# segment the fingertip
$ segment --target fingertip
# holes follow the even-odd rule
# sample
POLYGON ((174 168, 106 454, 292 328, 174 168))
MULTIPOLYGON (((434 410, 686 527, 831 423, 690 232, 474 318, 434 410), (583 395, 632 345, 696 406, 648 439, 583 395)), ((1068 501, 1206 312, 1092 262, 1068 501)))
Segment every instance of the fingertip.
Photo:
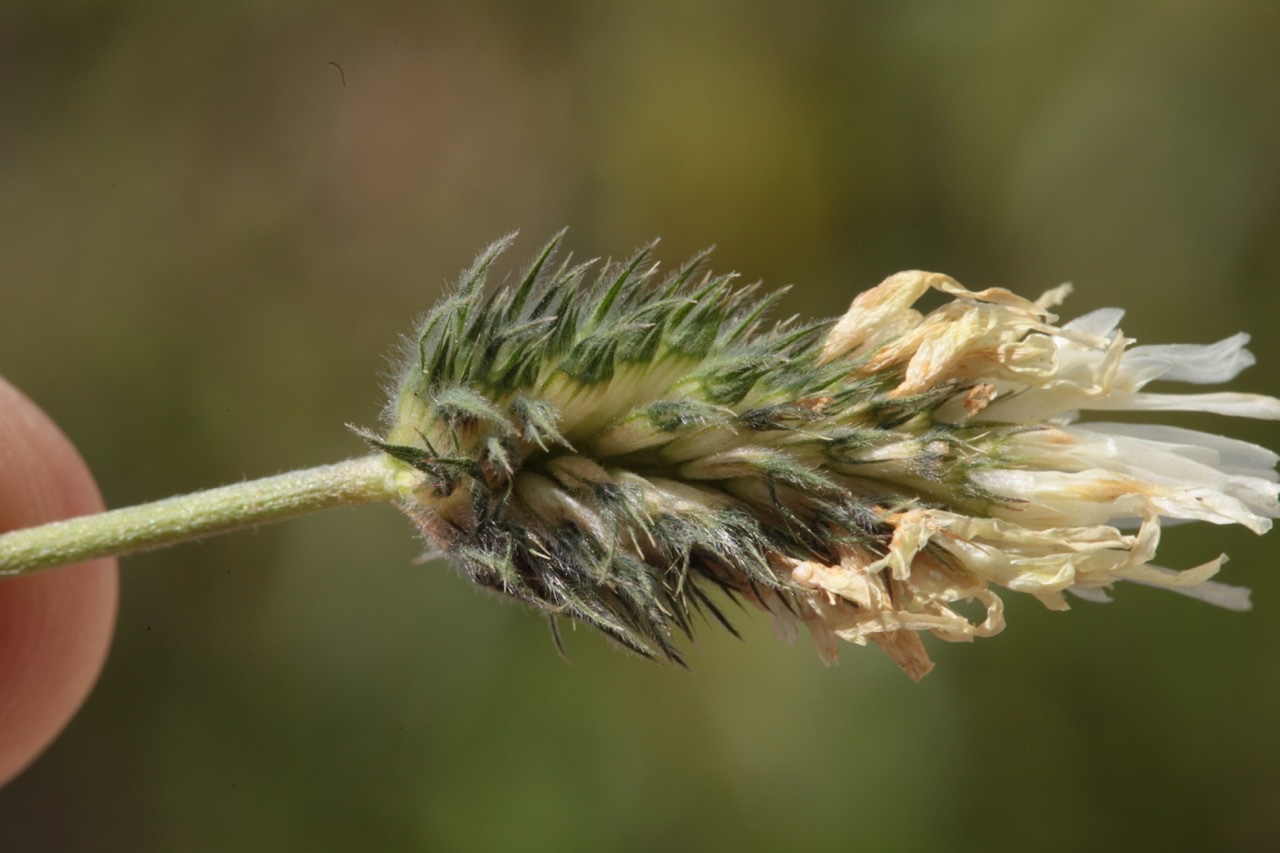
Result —
MULTIPOLYGON (((115 559, 102 560, 0 581, 0 736, 0 785, 10 780, 32 762, 62 730, 86 698, 105 661, 114 626, 118 595, 118 578, 115 559)), ((104 506, 93 477, 74 446, 40 408, 0 377, 0 531, 26 527, 48 521, 99 511, 104 506)))

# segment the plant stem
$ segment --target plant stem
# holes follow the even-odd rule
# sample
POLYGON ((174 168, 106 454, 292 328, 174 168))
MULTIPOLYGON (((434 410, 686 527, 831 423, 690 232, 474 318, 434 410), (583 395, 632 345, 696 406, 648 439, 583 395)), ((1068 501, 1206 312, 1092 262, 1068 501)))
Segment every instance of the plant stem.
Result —
POLYGON ((380 453, 338 463, 282 474, 92 515, 79 517, 0 535, 0 578, 107 556, 123 555, 343 506, 395 500, 398 495, 389 458, 380 453))

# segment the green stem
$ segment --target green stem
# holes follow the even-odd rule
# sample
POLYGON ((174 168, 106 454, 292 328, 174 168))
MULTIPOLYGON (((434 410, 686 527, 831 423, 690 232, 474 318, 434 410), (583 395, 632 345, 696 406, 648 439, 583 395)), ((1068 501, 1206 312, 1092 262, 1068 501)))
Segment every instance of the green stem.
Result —
POLYGON ((391 462, 384 454, 376 454, 329 465, 268 477, 89 516, 79 517, 0 535, 0 578, 107 556, 123 555, 343 506, 396 500, 398 494, 391 462))

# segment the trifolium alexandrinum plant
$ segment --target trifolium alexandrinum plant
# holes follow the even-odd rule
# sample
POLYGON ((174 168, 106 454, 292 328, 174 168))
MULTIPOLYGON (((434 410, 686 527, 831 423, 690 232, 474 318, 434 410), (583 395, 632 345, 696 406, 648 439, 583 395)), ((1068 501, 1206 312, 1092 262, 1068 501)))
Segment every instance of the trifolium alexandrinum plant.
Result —
POLYGON ((1253 444, 1174 426, 1093 420, 1092 413, 1193 411, 1255 418, 1280 419, 1280 399, 1236 392, 1178 394, 1143 391, 1152 380, 1205 384, 1225 383, 1253 362, 1244 333, 1210 345, 1134 346, 1119 330, 1120 310, 1100 310, 1060 325, 1052 312, 1069 291, 1061 286, 1032 301, 998 288, 973 292, 943 274, 897 273, 854 299, 846 315, 832 321, 769 320, 778 298, 704 270, 705 255, 663 275, 647 246, 624 263, 576 263, 560 256, 558 235, 516 276, 500 287, 487 287, 490 269, 511 239, 489 246, 405 342, 382 433, 357 430, 372 452, 354 460, 0 535, 0 576, 135 551, 336 506, 393 502, 429 543, 476 583, 528 603, 545 614, 585 622, 641 655, 681 661, 678 636, 690 634, 698 617, 729 626, 723 601, 749 602, 771 615, 785 635, 803 623, 824 659, 835 659, 839 640, 876 644, 917 680, 932 668, 921 634, 952 642, 992 636, 1004 629, 1002 591, 1030 594, 1052 609, 1067 609, 1068 595, 1099 602, 1121 581, 1168 588, 1236 611, 1249 608, 1248 591, 1213 581, 1225 557, 1180 572, 1155 564, 1162 523, 1180 521, 1238 524, 1262 534, 1279 514, 1275 453, 1253 444), (912 306, 931 289, 950 300, 925 315, 912 306))

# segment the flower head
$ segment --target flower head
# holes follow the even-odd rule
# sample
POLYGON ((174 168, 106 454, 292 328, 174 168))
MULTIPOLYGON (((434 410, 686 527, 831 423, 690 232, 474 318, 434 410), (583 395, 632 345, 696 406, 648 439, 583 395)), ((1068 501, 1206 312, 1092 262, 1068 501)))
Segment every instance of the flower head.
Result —
POLYGON ((1243 334, 1209 346, 1131 346, 1118 330, 1119 310, 1101 310, 1059 327, 1050 311, 1068 292, 1059 287, 1033 303, 1000 288, 971 292, 944 275, 902 272, 862 294, 836 322, 766 321, 778 294, 765 297, 703 270, 704 255, 662 277, 647 247, 622 264, 555 262, 559 236, 542 250, 519 280, 486 291, 485 276, 509 238, 482 252, 454 294, 428 313, 411 341, 388 413, 389 432, 370 441, 397 461, 404 508, 431 542, 479 584, 596 627, 636 652, 681 660, 674 635, 689 632, 699 611, 728 626, 712 590, 761 606, 787 633, 803 622, 825 659, 835 658, 838 640, 877 644, 915 679, 932 668, 919 634, 959 641, 996 634, 1005 626, 998 588, 1032 594, 1050 608, 1066 609, 1065 593, 1100 602, 1118 580, 1166 587, 1228 608, 1247 609, 1247 591, 1211 581, 1224 558, 1179 572, 1152 565, 1164 519, 1239 523, 1261 534, 1279 514, 1275 454, 1251 444, 1175 427, 1077 421, 1081 412, 1189 410, 1280 419, 1280 399, 1238 393, 1172 394, 1143 391, 1151 380, 1222 383, 1252 363, 1243 334), (912 307, 930 289, 951 299, 926 315, 912 307), (986 612, 972 620, 958 605, 976 601, 986 612))

